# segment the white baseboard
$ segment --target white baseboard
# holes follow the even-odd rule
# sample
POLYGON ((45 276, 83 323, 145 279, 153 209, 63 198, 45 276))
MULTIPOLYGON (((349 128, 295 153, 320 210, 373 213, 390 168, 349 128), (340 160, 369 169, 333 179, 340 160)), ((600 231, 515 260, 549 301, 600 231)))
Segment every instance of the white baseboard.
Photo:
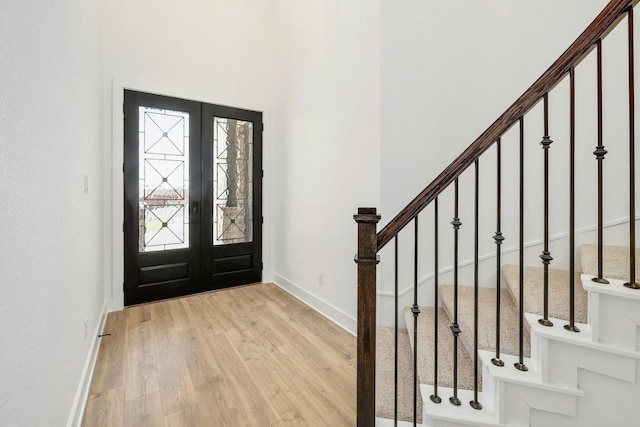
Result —
POLYGON ((79 386, 69 418, 67 425, 69 427, 80 427, 81 425, 92 379, 97 359, 100 340, 98 336, 103 332, 108 312, 109 301, 105 301, 102 308, 100 321, 93 336, 93 341, 84 366, 79 386))
POLYGON ((355 336, 357 329, 357 320, 332 304, 313 294, 296 284, 284 278, 280 274, 273 272, 273 282, 280 287, 307 305, 314 309, 325 317, 351 334, 355 336))

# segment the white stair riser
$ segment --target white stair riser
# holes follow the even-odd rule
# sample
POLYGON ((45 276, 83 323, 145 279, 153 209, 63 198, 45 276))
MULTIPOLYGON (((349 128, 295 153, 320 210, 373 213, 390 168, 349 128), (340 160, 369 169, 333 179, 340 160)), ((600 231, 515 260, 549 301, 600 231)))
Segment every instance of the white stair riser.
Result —
POLYGON ((640 343, 639 339, 640 329, 640 301, 594 292, 590 292, 589 308, 592 318, 593 332, 594 340, 600 343, 612 345, 631 350, 639 350, 640 343))

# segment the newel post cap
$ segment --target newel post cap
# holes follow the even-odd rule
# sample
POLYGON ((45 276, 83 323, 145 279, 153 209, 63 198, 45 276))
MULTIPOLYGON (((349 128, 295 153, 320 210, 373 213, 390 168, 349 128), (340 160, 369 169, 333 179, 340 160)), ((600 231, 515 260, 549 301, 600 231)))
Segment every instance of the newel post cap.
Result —
POLYGON ((358 208, 358 213, 354 216, 354 220, 359 223, 373 222, 376 223, 381 219, 381 216, 377 214, 376 208, 366 207, 358 208))

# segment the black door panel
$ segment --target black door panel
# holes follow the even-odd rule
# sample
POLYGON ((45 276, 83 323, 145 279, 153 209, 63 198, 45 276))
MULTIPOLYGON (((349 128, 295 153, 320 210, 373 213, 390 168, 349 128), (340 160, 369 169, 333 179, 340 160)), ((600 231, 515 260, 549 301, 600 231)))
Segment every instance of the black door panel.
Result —
POLYGON ((262 113, 125 90, 125 162, 124 166, 125 198, 125 305, 129 305, 253 282, 261 281, 262 211, 262 113))

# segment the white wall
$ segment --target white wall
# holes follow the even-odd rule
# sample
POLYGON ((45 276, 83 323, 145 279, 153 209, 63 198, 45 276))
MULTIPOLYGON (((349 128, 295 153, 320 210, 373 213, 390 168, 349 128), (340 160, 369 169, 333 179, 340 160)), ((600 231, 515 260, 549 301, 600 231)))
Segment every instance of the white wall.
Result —
POLYGON ((584 29, 606 4, 605 0, 584 0, 520 2, 496 0, 450 2, 445 0, 429 1, 404 0, 383 2, 382 23, 382 188, 383 212, 388 220, 432 180, 538 78, 584 29))
POLYGON ((352 217, 360 206, 379 206, 380 118, 380 6, 379 1, 355 0, 346 2, 337 0, 305 1, 279 0, 275 46, 276 62, 275 97, 273 113, 273 186, 273 269, 276 282, 321 310, 351 331, 355 330, 356 302, 356 267, 353 260, 356 249, 356 225, 352 217), (318 273, 323 274, 323 285, 318 284, 318 273))
MULTIPOLYGON (((382 1, 381 48, 381 206, 384 225, 431 181, 537 79, 586 27, 608 2, 604 0, 585 0, 521 2, 494 0, 452 2, 444 0, 429 1, 382 1)), ((604 41, 605 83, 605 144, 610 151, 604 166, 608 193, 604 221, 614 223, 626 220, 626 168, 619 164, 626 156, 625 135, 628 126, 624 86, 626 67, 624 34, 619 31, 604 41)), ((580 166, 577 196, 577 227, 583 229, 595 225, 595 161, 592 153, 595 147, 595 61, 589 58, 579 66, 576 73, 577 97, 577 162, 580 166)), ((556 236, 568 231, 568 179, 564 173, 568 168, 568 85, 565 80, 551 98, 552 178, 553 183, 551 233, 556 236)), ((525 242, 530 244, 542 238, 542 151, 539 145, 542 135, 542 114, 540 105, 525 119, 525 170, 527 185, 525 242)), ((503 138, 503 232, 507 238, 504 248, 517 247, 518 228, 517 157, 518 135, 516 128, 503 138)), ((495 230, 495 153, 493 149, 481 162, 481 185, 482 203, 480 256, 490 256, 495 247, 492 237, 495 230)), ((461 177, 461 208, 462 228, 461 261, 470 261, 473 256, 472 190, 473 178, 471 171, 461 177)), ((448 222, 453 218, 451 193, 440 199, 441 269, 452 265, 451 227, 448 222)), ((433 270, 431 240, 432 212, 430 207, 421 217, 423 234, 420 252, 423 256, 419 276, 425 279, 433 270)), ((381 265, 383 294, 392 288, 392 252, 384 250, 381 265)), ((566 267, 567 250, 563 241, 551 267, 566 267)), ((527 252, 526 264, 540 265, 538 257, 542 249, 539 245, 527 252)), ((401 235, 403 252, 409 257, 413 240, 412 231, 401 235)), ((402 268, 401 290, 412 284, 411 268, 402 268)), ((489 266, 481 274, 481 279, 491 284, 495 279, 495 268, 489 266)), ((473 278, 470 269, 463 272, 463 283, 471 286, 473 278)))
MULTIPOLYGON (((124 88, 261 111, 265 122, 264 145, 265 190, 264 201, 264 243, 268 246, 272 218, 269 190, 271 182, 270 152, 271 148, 270 101, 274 83, 277 79, 272 70, 273 4, 248 0, 190 0, 181 2, 148 0, 138 1, 115 0, 102 3, 101 14, 103 33, 103 92, 105 111, 103 119, 106 125, 104 157, 106 166, 105 205, 109 214, 105 226, 111 238, 105 249, 110 255, 106 292, 113 301, 113 309, 122 308, 123 250, 121 226, 123 220, 122 169, 123 154, 122 105, 124 88)), ((262 278, 269 280, 270 250, 265 245, 264 256, 265 271, 262 278)))
POLYGON ((0 7, 0 81, 2 85, 0 96, 0 233, 2 241, 0 248, 0 409, 3 426, 62 426, 68 423, 80 390, 83 372, 95 338, 103 308, 101 211, 101 159, 100 74, 98 0, 57 0, 49 2, 1 2, 0 7), (84 194, 84 175, 88 176, 88 193, 84 194), (88 336, 85 337, 84 318, 88 320, 88 336))

